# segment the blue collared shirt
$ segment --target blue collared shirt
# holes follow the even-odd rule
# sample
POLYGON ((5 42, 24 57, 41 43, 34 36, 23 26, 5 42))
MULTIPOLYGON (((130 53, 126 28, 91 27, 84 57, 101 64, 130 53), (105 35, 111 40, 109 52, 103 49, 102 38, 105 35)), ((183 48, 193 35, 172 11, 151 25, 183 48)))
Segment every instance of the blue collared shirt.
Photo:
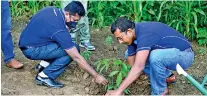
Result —
POLYGON ((69 32, 66 27, 65 20, 65 16, 62 10, 55 7, 47 7, 42 9, 32 17, 30 21, 22 33, 20 37, 19 46, 21 47, 28 46, 37 47, 47 45, 53 43, 57 43, 64 49, 69 49, 76 45, 72 42, 71 36, 69 32))
POLYGON ((136 42, 131 44, 132 45, 128 45, 128 55, 131 56, 136 54, 136 52, 143 50, 149 50, 151 51, 157 49, 158 49, 176 48, 182 51, 186 49, 191 48, 191 45, 189 41, 181 34, 174 29, 165 24, 158 22, 141 22, 139 23, 135 23, 136 42))

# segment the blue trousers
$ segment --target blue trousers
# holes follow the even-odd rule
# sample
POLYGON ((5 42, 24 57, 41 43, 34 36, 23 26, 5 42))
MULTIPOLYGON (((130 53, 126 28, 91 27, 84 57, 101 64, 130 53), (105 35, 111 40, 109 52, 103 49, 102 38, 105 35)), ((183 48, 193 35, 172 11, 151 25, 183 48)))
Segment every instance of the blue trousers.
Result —
MULTIPOLYGON (((35 47, 27 46, 27 49, 23 50, 22 51, 25 56, 29 59, 34 60, 42 60, 46 61, 50 63, 49 66, 46 67, 43 71, 48 77, 52 79, 56 79, 63 71, 64 73, 65 68, 69 65, 70 62, 72 62, 72 60, 69 56, 65 51, 65 50, 61 48, 59 44, 53 43, 54 44, 45 45, 47 46, 35 47)), ((76 43, 76 47, 80 53, 80 51, 79 46, 76 43)))
MULTIPOLYGON (((172 74, 170 70, 176 71, 176 64, 180 64, 183 69, 185 69, 189 68, 192 64, 194 60, 194 53, 191 48, 188 49, 184 51, 180 51, 180 50, 175 48, 172 48, 168 49, 158 49, 151 51, 149 56, 148 57, 147 61, 145 65, 144 72, 145 73, 149 76, 151 85, 152 92, 150 93, 154 95, 159 95, 163 93, 166 89, 167 87, 166 78, 172 74)), ((128 57, 127 52, 125 53, 125 57, 128 57)))
POLYGON ((8 1, 1 1, 1 49, 3 52, 4 57, 4 61, 6 64, 10 62, 13 58, 14 59, 15 54, 14 54, 13 50, 14 48, 12 40, 11 32, 10 31, 12 26, 11 23, 11 16, 10 9, 8 1))

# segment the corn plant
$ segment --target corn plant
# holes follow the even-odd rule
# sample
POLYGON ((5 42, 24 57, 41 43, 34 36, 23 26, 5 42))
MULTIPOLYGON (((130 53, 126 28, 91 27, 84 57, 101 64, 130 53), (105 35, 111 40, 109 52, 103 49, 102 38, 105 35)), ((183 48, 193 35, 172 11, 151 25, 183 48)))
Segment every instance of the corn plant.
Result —
POLYGON ((88 16, 90 18, 89 21, 91 22, 92 26, 99 27, 99 28, 110 25, 115 19, 115 18, 124 16, 136 22, 147 21, 157 21, 165 23, 174 28, 178 31, 180 32, 186 37, 191 40, 198 40, 196 35, 198 35, 198 29, 201 28, 205 27, 207 22, 207 15, 206 17, 207 11, 207 2, 203 1, 177 1, 173 0, 161 1, 138 1, 134 0, 136 1, 110 1, 112 2, 106 1, 89 1, 88 16))
POLYGON ((134 10, 135 22, 141 21, 142 15, 142 11, 143 13, 142 8, 142 1, 138 2, 140 1, 132 1, 133 3, 134 10))
MULTIPOLYGON (((94 63, 96 67, 96 70, 101 73, 105 75, 108 75, 106 76, 109 82, 109 83, 106 87, 105 85, 105 90, 112 90, 117 89, 120 85, 122 81, 126 76, 127 78, 127 75, 130 69, 130 66, 129 66, 125 63, 119 59, 102 59, 104 60, 100 60, 94 63)), ((125 94, 129 94, 131 92, 127 89, 125 89, 124 92, 125 94)))
POLYGON ((121 16, 125 16, 131 18, 133 18, 130 16, 134 15, 130 13, 133 13, 132 4, 130 1, 112 1, 114 2, 108 1, 89 1, 89 7, 87 12, 89 19, 90 22, 92 26, 101 28, 111 24, 114 20, 114 18, 120 17, 121 16))
POLYGON ((17 1, 15 0, 10 2, 11 9, 11 13, 13 17, 17 17, 27 15, 30 17, 41 9, 48 6, 55 6, 59 8, 61 8, 61 1, 38 1, 40 0, 35 1, 31 0, 33 1, 17 1))
POLYGON ((196 38, 195 37, 198 31, 198 25, 200 28, 200 24, 202 27, 204 23, 205 25, 206 20, 206 16, 205 11, 202 10, 206 9, 201 7, 204 5, 200 4, 200 1, 197 2, 193 1, 185 1, 173 2, 167 1, 163 6, 165 7, 163 11, 166 14, 162 14, 164 15, 160 17, 164 17, 164 19, 160 19, 162 23, 163 22, 167 22, 166 23, 174 28, 183 34, 183 35, 192 40, 196 38))

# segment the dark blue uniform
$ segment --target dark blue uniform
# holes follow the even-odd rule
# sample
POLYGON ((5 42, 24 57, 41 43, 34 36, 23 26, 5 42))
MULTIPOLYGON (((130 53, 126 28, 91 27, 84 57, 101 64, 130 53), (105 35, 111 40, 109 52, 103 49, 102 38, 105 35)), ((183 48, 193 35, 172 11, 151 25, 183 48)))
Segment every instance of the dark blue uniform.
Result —
POLYGON ((181 34, 174 29, 165 24, 157 22, 142 22, 140 23, 136 23, 135 27, 136 35, 136 41, 132 42, 134 43, 128 46, 128 56, 132 56, 136 54, 136 52, 144 50, 149 50, 150 52, 146 61, 145 67, 143 71, 150 77, 150 81, 153 95, 159 95, 163 93, 166 90, 167 86, 166 81, 166 77, 170 76, 172 74, 170 70, 176 70, 176 64, 180 64, 183 69, 185 69, 189 68, 192 64, 194 60, 194 53, 191 48, 191 45, 187 39, 181 34))
POLYGON ((181 50, 179 51, 183 51, 186 49, 191 48, 191 45, 185 37, 174 29, 165 24, 158 22, 140 22, 142 23, 137 23, 135 24, 136 38, 137 44, 134 43, 128 46, 128 55, 130 56, 135 55, 136 52, 143 50, 149 50, 151 51, 157 49, 178 48, 177 49, 181 50))
POLYGON ((43 71, 48 77, 52 79, 56 79, 65 69, 67 66, 72 60, 66 52, 65 50, 75 47, 75 45, 72 41, 71 37, 67 28, 66 29, 65 16, 62 10, 55 7, 46 7, 41 10, 33 16, 28 24, 22 33, 20 37, 19 46, 25 56, 30 59, 35 60, 44 60, 50 63, 43 71))
POLYGON ((68 49, 73 47, 74 45, 74 43, 73 43, 70 35, 69 32, 66 27, 65 20, 65 16, 62 10, 55 7, 46 7, 38 12, 38 13, 34 15, 22 33, 20 38, 19 45, 20 47, 27 46, 37 47, 47 45, 53 43, 58 43, 64 49, 68 49))

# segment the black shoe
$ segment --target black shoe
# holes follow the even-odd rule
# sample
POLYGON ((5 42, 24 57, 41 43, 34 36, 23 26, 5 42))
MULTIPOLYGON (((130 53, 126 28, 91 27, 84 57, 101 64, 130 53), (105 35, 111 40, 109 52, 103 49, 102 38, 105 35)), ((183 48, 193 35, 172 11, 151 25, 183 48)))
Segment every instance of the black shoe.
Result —
POLYGON ((64 87, 64 85, 54 80, 47 77, 40 77, 38 74, 35 79, 35 82, 39 85, 48 86, 49 87, 56 88, 60 88, 64 87))
POLYGON ((42 71, 43 71, 44 67, 39 64, 35 66, 35 71, 39 73, 42 71))

